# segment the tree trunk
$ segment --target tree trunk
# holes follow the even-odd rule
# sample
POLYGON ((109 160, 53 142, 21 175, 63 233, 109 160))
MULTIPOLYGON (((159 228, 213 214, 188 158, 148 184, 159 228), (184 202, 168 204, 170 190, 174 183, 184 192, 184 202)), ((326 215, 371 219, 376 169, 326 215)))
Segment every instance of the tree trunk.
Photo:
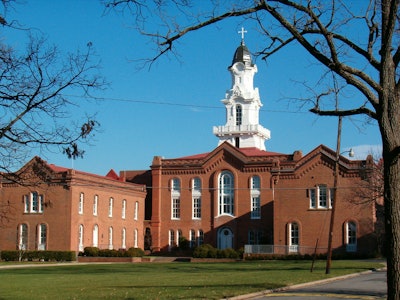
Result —
POLYGON ((395 67, 389 51, 382 51, 388 53, 382 59, 380 78, 382 88, 379 99, 378 119, 383 143, 384 177, 384 194, 385 218, 387 265, 387 275, 388 299, 393 300, 400 300, 400 94, 395 81, 395 67))

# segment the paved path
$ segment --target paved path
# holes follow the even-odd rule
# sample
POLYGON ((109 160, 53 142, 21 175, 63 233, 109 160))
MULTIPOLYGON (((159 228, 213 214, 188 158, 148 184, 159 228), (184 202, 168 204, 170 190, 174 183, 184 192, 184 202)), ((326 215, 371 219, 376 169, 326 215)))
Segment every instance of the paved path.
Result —
POLYGON ((304 300, 309 299, 314 300, 359 299, 367 300, 380 299, 386 299, 387 292, 386 285, 386 270, 377 270, 379 271, 370 272, 355 276, 340 279, 314 285, 293 287, 286 290, 248 298, 246 299, 269 300, 275 299, 284 300, 288 299, 297 300, 304 300))

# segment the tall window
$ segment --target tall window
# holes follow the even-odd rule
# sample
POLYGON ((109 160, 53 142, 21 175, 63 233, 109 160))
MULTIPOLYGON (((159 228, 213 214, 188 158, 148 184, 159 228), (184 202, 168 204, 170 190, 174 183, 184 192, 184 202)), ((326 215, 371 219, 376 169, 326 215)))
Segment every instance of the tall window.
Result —
POLYGON ((98 208, 98 195, 96 195, 94 196, 93 205, 93 215, 96 216, 97 216, 98 208))
POLYGON ((250 192, 251 196, 251 218, 254 219, 260 219, 261 217, 261 212, 260 191, 260 177, 258 176, 252 176, 251 179, 251 188, 250 192))
POLYGON ((138 201, 137 201, 135 202, 134 213, 134 220, 138 220, 139 203, 138 201))
POLYGON ((122 249, 126 249, 126 229, 124 228, 122 229, 121 238, 121 247, 122 249))
POLYGON ((261 244, 263 235, 263 233, 262 231, 250 229, 248 232, 248 243, 251 245, 256 245, 261 244))
POLYGON ((237 106, 236 104, 236 124, 237 126, 242 125, 242 106, 238 104, 237 106))
POLYGON ((356 252, 357 250, 357 227, 355 222, 347 222, 346 225, 346 251, 349 252, 356 252))
POLYGON ((191 229, 193 230, 190 230, 189 235, 189 244, 190 248, 194 248, 196 243, 196 241, 195 230, 191 229))
POLYGON ((219 176, 218 188, 219 194, 219 215, 227 214, 233 216, 234 214, 234 180, 233 175, 232 173, 228 171, 223 171, 219 176))
POLYGON ((299 227, 297 223, 295 222, 291 222, 293 223, 289 223, 289 246, 289 252, 298 252, 299 240, 299 227))
POLYGON ((29 194, 24 196, 24 212, 27 213, 41 213, 43 212, 44 204, 43 195, 40 195, 36 192, 32 192, 29 194))
POLYGON ((126 202, 125 198, 122 202, 122 219, 125 219, 126 217, 126 202))
POLYGON ((138 248, 138 229, 135 229, 134 232, 134 248, 138 248))
POLYGON ((176 246, 175 241, 175 234, 174 230, 169 230, 169 250, 170 250, 174 247, 176 246))
POLYGON ((79 250, 81 253, 84 249, 84 244, 83 246, 84 238, 84 229, 83 225, 79 225, 78 238, 78 244, 79 250))
POLYGON ((96 225, 98 224, 94 225, 93 230, 93 237, 92 235, 93 241, 93 247, 98 247, 98 225, 96 225))
POLYGON ((113 198, 110 198, 109 201, 109 203, 108 216, 111 217, 113 216, 113 198))
POLYGON ((47 244, 47 228, 46 224, 40 224, 38 227, 38 250, 46 250, 47 244))
POLYGON ((28 228, 27 224, 21 224, 19 225, 18 236, 19 234, 18 241, 18 249, 21 250, 27 250, 28 248, 28 228))
POLYGON ((111 251, 113 248, 113 228, 111 227, 109 227, 108 242, 109 246, 108 244, 108 247, 111 251))
POLYGON ((171 187, 172 185, 171 196, 171 209, 172 213, 171 218, 174 219, 180 219, 180 181, 178 178, 174 178, 175 179, 172 179, 171 187))
POLYGON ((192 218, 195 219, 200 219, 201 217, 201 182, 200 178, 197 177, 192 180, 192 218))
POLYGON ((333 189, 328 189, 326 185, 320 185, 315 188, 309 190, 310 204, 310 208, 314 209, 318 208, 322 208, 322 209, 330 207, 332 207, 333 199, 332 201, 333 193, 333 189))
POLYGON ((80 193, 79 200, 78 208, 78 212, 79 214, 83 214, 84 206, 84 193, 80 193))
POLYGON ((197 245, 199 246, 203 244, 204 242, 204 234, 203 230, 198 230, 197 245))
POLYGON ((179 243, 180 243, 182 236, 183 238, 182 233, 182 232, 179 228, 179 230, 177 230, 176 235, 176 244, 179 248, 179 243))

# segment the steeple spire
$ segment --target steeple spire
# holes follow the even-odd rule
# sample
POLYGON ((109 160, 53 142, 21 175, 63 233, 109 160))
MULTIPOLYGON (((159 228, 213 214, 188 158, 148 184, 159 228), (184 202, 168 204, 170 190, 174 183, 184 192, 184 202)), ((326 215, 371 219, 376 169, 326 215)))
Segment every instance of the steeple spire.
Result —
POLYGON ((214 126, 213 132, 218 138, 220 144, 226 141, 239 148, 254 147, 265 151, 265 141, 270 140, 270 131, 259 124, 259 110, 262 105, 259 94, 258 88, 254 88, 253 83, 253 78, 257 70, 257 66, 252 63, 251 54, 244 44, 244 35, 246 32, 242 26, 242 30, 238 32, 242 35, 241 45, 236 50, 233 59, 232 64, 228 69, 232 76, 232 86, 227 92, 222 102, 226 108, 226 124, 223 126, 214 126))
POLYGON ((238 33, 241 34, 241 45, 245 45, 244 40, 244 34, 248 32, 245 30, 244 31, 244 27, 242 27, 240 32, 239 30, 238 33))

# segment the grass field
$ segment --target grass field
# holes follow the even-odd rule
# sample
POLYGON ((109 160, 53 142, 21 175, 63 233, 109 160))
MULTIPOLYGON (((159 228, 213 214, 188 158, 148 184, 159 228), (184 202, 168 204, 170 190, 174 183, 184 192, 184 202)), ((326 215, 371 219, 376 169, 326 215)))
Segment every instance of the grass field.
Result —
POLYGON ((295 284, 364 271, 369 269, 383 267, 379 263, 364 261, 333 261, 330 275, 325 275, 325 261, 316 261, 313 273, 310 272, 311 261, 255 261, 251 262, 219 263, 146 263, 112 264, 76 264, 58 266, 22 267, 11 269, 0 269, 0 299, 91 299, 218 299, 295 284))

